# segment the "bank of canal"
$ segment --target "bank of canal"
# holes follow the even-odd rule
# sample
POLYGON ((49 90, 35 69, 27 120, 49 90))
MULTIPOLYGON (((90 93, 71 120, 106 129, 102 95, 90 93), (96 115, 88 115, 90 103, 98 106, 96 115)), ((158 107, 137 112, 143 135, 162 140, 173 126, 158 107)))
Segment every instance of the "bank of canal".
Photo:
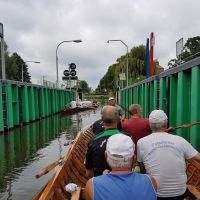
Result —
POLYGON ((57 115, 33 123, 24 127, 15 129, 4 135, 0 135, 0 199, 31 199, 35 192, 39 190, 46 182, 49 179, 53 172, 38 179, 35 179, 35 174, 41 170, 42 168, 59 159, 59 157, 65 155, 69 147, 63 145, 66 140, 75 138, 78 131, 82 128, 100 118, 100 110, 96 110, 94 111, 87 111, 74 115, 61 118, 57 115))

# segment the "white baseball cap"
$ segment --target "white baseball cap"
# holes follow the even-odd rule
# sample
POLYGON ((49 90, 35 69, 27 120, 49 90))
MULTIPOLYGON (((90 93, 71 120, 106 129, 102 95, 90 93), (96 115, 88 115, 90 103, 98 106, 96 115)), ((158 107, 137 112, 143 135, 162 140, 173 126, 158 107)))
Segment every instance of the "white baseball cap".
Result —
POLYGON ((108 157, 114 160, 124 160, 129 159, 134 155, 135 147, 135 146, 132 140, 129 136, 119 133, 120 134, 111 135, 113 136, 109 137, 108 142, 107 140, 106 150, 108 157))
POLYGON ((110 98, 107 100, 111 101, 109 100, 114 100, 116 98, 112 97, 108 97, 110 98))
POLYGON ((151 112, 149 116, 149 122, 152 123, 158 123, 168 120, 168 118, 166 114, 163 110, 155 110, 151 112))

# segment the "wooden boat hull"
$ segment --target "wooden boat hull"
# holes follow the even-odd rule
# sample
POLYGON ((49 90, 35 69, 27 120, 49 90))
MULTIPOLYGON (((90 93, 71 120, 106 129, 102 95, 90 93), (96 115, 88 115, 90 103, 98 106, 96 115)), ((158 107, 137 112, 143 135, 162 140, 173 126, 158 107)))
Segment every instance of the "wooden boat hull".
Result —
MULTIPOLYGON (((88 178, 86 175, 85 170, 84 162, 87 150, 87 146, 88 142, 92 136, 94 136, 91 126, 90 126, 79 132, 75 140, 75 142, 71 147, 64 159, 64 164, 61 166, 59 166, 56 172, 48 182, 33 198, 33 200, 54 200, 67 199, 71 199, 71 195, 65 191, 65 186, 69 183, 74 183, 83 188, 84 188, 88 178)), ((195 197, 200 199, 200 163, 194 160, 189 160, 191 161, 187 161, 187 175, 188 179, 187 183, 188 189, 191 193, 189 195, 193 194, 195 197)), ((84 189, 81 193, 81 199, 85 199, 84 189)))
POLYGON ((200 199, 200 162, 198 162, 194 160, 190 160, 188 161, 187 162, 187 166, 186 170, 187 174, 187 187, 190 193, 191 193, 198 199, 200 199))
MULTIPOLYGON (((64 164, 61 166, 59 166, 56 172, 48 182, 33 198, 33 200, 50 200, 71 199, 71 195, 67 192, 65 190, 65 186, 69 183, 74 183, 83 188, 84 188, 86 183, 88 179, 88 177, 86 176, 84 163, 85 157, 87 150, 87 146, 88 142, 92 136, 94 136, 91 126, 90 126, 85 129, 79 132, 75 140, 76 142, 72 145, 64 159, 64 164)), ((82 195, 84 199, 84 192, 81 193, 82 195)))

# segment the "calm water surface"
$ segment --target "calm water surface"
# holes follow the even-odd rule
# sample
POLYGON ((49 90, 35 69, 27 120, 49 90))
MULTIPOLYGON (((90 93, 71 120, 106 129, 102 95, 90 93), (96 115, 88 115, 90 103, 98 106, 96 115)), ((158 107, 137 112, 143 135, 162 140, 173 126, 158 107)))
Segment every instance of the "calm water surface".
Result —
POLYGON ((96 110, 94 111, 87 111, 74 115, 61 118, 57 115, 33 123, 24 127, 15 129, 4 135, 0 135, 0 199, 31 199, 36 191, 38 191, 48 180, 54 171, 55 170, 37 180, 34 175, 49 164, 59 159, 60 157, 65 155, 69 147, 63 145, 66 140, 75 138, 78 131, 82 128, 100 118, 100 110, 96 110))

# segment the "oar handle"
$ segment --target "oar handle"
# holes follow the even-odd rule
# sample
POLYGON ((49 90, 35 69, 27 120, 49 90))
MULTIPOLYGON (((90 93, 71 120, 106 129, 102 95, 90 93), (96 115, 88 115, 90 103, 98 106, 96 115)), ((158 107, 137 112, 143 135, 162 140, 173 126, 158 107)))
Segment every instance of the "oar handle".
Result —
POLYGON ((48 173, 49 171, 45 169, 42 170, 38 173, 34 176, 37 178, 37 179, 44 175, 48 173))

